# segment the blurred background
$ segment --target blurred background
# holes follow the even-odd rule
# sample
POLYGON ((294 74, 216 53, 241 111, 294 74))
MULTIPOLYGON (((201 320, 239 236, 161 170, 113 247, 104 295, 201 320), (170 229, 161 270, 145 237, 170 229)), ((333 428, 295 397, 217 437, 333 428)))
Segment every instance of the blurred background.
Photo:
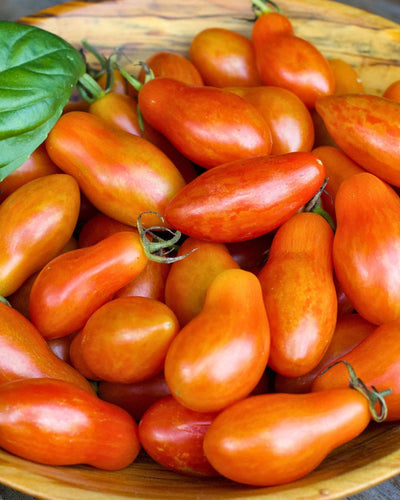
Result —
MULTIPOLYGON (((14 21, 21 17, 49 7, 56 4, 65 3, 60 0, 0 0, 0 19, 14 21)), ((400 23, 400 0, 341 0, 341 3, 345 3, 388 18, 396 22, 400 23)))

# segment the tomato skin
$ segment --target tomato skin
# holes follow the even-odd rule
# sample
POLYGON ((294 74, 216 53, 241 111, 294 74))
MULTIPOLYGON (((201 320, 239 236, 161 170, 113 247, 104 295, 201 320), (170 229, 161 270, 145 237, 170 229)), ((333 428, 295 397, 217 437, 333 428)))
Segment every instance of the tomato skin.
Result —
POLYGON ((263 84, 257 69, 254 47, 251 40, 242 34, 228 29, 215 27, 202 30, 194 36, 191 42, 189 50, 189 57, 202 76, 203 80, 206 85, 218 87, 237 86, 254 86, 263 84))
POLYGON ((183 259, 172 264, 165 286, 165 302, 175 313, 182 327, 199 314, 203 307, 208 287, 216 276, 225 269, 237 268, 239 267, 224 244, 203 241, 191 238, 187 238, 183 243, 180 248, 177 255, 180 256, 192 252, 183 259))
POLYGON ((335 204, 337 224, 333 247, 334 268, 338 282, 351 303, 360 315, 372 323, 381 324, 400 317, 400 200, 398 194, 387 184, 372 174, 366 172, 353 175, 342 182, 336 195, 335 204))
POLYGON ((80 248, 87 247, 95 244, 107 237, 118 232, 128 231, 137 232, 136 228, 118 221, 102 213, 98 213, 87 221, 82 227, 79 233, 78 242, 80 248))
POLYGON ((29 320, 10 306, 0 302, 0 337, 2 348, 2 354, 0 366, 0 382, 6 382, 18 379, 29 378, 41 378, 45 377, 64 380, 73 383, 85 390, 93 393, 93 389, 86 379, 65 362, 60 359, 52 352, 40 333, 29 320))
POLYGON ((336 220, 334 201, 341 182, 352 175, 359 173, 366 172, 361 167, 338 148, 332 146, 327 145, 323 146, 319 146, 313 149, 312 153, 323 162, 328 180, 323 193, 321 195, 321 200, 323 204, 323 208, 330 214, 334 221, 336 220))
POLYGON ((62 173, 60 169, 51 161, 46 151, 44 143, 37 148, 21 166, 12 172, 4 179, 0 183, 0 203, 10 194, 16 190, 19 187, 30 181, 42 176, 62 173))
POLYGON ((137 422, 140 420, 144 413, 154 402, 171 394, 162 371, 153 377, 136 383, 126 384, 104 381, 100 381, 98 385, 98 394, 100 398, 104 400, 119 406, 129 412, 137 422))
POLYGON ((333 72, 335 83, 335 95, 340 95, 354 93, 363 93, 365 92, 363 84, 356 70, 349 64, 343 60, 337 58, 332 58, 327 60, 333 72))
POLYGON ((209 412, 201 413, 185 408, 170 395, 154 403, 143 415, 138 426, 140 442, 147 453, 158 463, 175 472, 191 476, 203 476, 210 477, 219 475, 205 457, 203 449, 203 441, 205 433, 217 414, 209 412))
POLYGON ((252 33, 252 39, 255 49, 258 69, 264 85, 272 85, 289 89, 301 99, 307 107, 313 108, 317 99, 322 96, 333 94, 335 83, 333 73, 328 62, 318 49, 305 39, 295 36, 291 22, 283 15, 275 12, 262 15, 254 22, 252 33))
MULTIPOLYGON (((37 277, 40 271, 38 271, 29 276, 29 277, 15 292, 7 297, 8 302, 12 305, 12 307, 29 319, 29 303, 30 295, 33 284, 37 277)), ((78 244, 77 240, 73 236, 70 239, 61 251, 60 254, 78 248, 78 244)))
MULTIPOLYGON (((46 141, 46 148, 53 161, 65 172, 76 178, 82 191, 93 205, 101 212, 121 222, 131 225, 135 225, 139 214, 148 210, 153 210, 162 214, 167 201, 184 186, 185 182, 177 169, 167 157, 154 145, 142 138, 110 126, 103 120, 89 113, 77 112, 69 112, 61 117, 51 131, 46 141)), ((145 219, 150 224, 159 224, 158 216, 150 216, 145 219)))
MULTIPOLYGON (((146 64, 152 70, 155 77, 160 77, 173 78, 184 83, 191 85, 196 85, 200 86, 204 84, 203 79, 197 68, 190 59, 178 53, 167 51, 160 51, 155 53, 146 60, 146 64)), ((145 72, 143 67, 138 76, 138 80, 143 83, 145 79, 145 72)))
POLYGON ((368 425, 370 418, 367 399, 355 390, 347 388, 306 394, 269 394, 249 397, 232 405, 221 412, 213 421, 207 431, 204 440, 205 455, 217 471, 228 478, 237 482, 257 486, 270 486, 284 484, 303 477, 318 466, 331 450, 360 434, 368 425))
POLYGON ((338 319, 332 339, 321 361, 314 369, 300 377, 285 377, 278 374, 275 379, 275 392, 298 393, 303 393, 310 392, 313 381, 322 370, 338 359, 345 355, 353 349, 371 333, 375 330, 376 326, 367 321, 358 314, 346 314, 338 319))
POLYGON ((252 391, 262 376, 268 360, 270 341, 269 327, 258 279, 252 273, 239 269, 228 269, 218 274, 210 285, 208 289, 203 309, 196 317, 183 327, 170 345, 165 361, 164 374, 172 395, 183 405, 193 410, 202 412, 217 411, 244 397, 252 391))
POLYGON ((95 375, 97 380, 104 380, 112 382, 127 383, 138 382, 153 377, 163 369, 166 354, 171 343, 179 330, 179 324, 177 318, 170 308, 163 303, 146 297, 121 297, 108 302, 95 311, 90 317, 80 333, 81 337, 80 347, 83 358, 87 366, 95 375))
POLYGON ((88 110, 90 113, 105 120, 107 123, 132 134, 138 136, 142 135, 138 118, 137 107, 136 101, 128 95, 110 92, 91 103, 88 110))
POLYGON ((64 174, 53 174, 44 176, 33 180, 19 188, 7 197, 0 205, 0 295, 7 296, 15 292, 29 276, 38 270, 61 251, 71 237, 78 218, 80 203, 80 194, 78 184, 72 176, 64 174))
POLYGON ((118 470, 130 465, 136 458, 140 449, 137 426, 132 417, 119 407, 110 404, 65 381, 45 379, 32 379, 12 382, 0 385, 0 411, 1 447, 14 454, 31 461, 52 465, 88 464, 100 469, 109 470, 118 470))
POLYGON ((92 246, 71 251, 60 255, 51 261, 40 272, 33 285, 30 296, 29 313, 32 321, 46 339, 61 337, 77 331, 82 328, 93 312, 110 299, 116 291, 134 279, 144 268, 147 262, 138 234, 134 232, 122 232, 114 234, 92 246))
POLYGON ((400 80, 397 80, 393 82, 384 90, 383 97, 393 100, 397 102, 400 102, 400 80))
POLYGON ((255 87, 230 87, 228 90, 237 94, 249 101, 262 115, 268 124, 272 135, 272 145, 271 154, 276 155, 299 151, 311 151, 314 143, 314 127, 310 112, 302 101, 292 91, 280 87, 270 86, 259 86, 255 87))
POLYGON ((395 186, 400 186, 400 151, 398 147, 400 139, 400 125, 398 121, 400 110, 400 103, 379 96, 364 94, 352 94, 340 96, 329 96, 318 99, 316 107, 335 143, 353 160, 363 168, 395 186))
MULTIPOLYGON (((356 374, 368 388, 375 387, 379 392, 390 388, 393 392, 385 397, 388 413, 386 421, 396 421, 400 419, 400 350, 398 341, 400 330, 400 320, 393 320, 377 327, 357 346, 338 360, 346 360, 353 368, 356 374)), ((327 389, 343 387, 348 383, 348 371, 344 363, 339 363, 316 377, 312 385, 312 391, 319 392, 327 389)))
POLYGON ((252 157, 218 166, 201 174, 178 193, 168 204, 165 211, 165 218, 169 224, 183 233, 194 238, 227 243, 251 239, 273 230, 287 220, 308 201, 313 197, 323 183, 325 172, 324 165, 311 154, 304 151, 277 156, 264 156, 252 157))
POLYGON ((269 127, 257 110, 242 98, 220 88, 204 86, 191 86, 170 78, 156 78, 146 83, 139 92, 138 100, 139 106, 145 120, 158 131, 165 135, 178 150, 191 161, 200 166, 209 169, 225 162, 256 155, 270 155, 272 141, 269 127))
POLYGON ((264 302, 270 326, 271 346, 268 364, 273 370, 282 375, 293 377, 304 375, 311 370, 320 362, 333 336, 337 317, 337 301, 335 285, 333 279, 332 247, 333 241, 333 232, 326 220, 318 214, 303 212, 294 215, 278 229, 271 246, 267 262, 258 275, 262 289, 264 302))

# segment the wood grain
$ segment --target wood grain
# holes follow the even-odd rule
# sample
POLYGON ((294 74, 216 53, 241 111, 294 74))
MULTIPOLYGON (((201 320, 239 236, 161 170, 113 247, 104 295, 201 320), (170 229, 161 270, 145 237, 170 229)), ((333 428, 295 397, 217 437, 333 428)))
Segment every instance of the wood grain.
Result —
MULTIPOLYGON (((317 469, 301 480, 281 487, 255 488, 238 485, 223 479, 211 479, 203 480, 177 475, 155 464, 144 454, 129 468, 116 472, 106 472, 83 466, 69 467, 49 467, 23 460, 0 450, 0 482, 24 492, 44 499, 119 500, 128 498, 199 499, 280 499, 291 500, 338 499, 362 491, 398 474, 400 470, 400 427, 395 424, 372 424, 361 436, 332 452, 317 469)), ((60 35, 78 48, 83 37, 107 56, 118 46, 123 54, 121 61, 131 73, 137 73, 137 63, 159 50, 174 50, 187 55, 191 37, 200 30, 214 26, 230 28, 250 36, 251 23, 243 19, 252 17, 249 0, 187 0, 181 3, 174 0, 110 0, 106 1, 73 1, 22 19, 24 23, 36 25, 60 35)), ((353 65, 359 72, 367 91, 380 94, 393 80, 400 79, 400 59, 398 53, 400 26, 390 21, 345 5, 324 0, 280 0, 281 9, 292 19, 297 34, 315 43, 327 57, 339 57, 353 65)))

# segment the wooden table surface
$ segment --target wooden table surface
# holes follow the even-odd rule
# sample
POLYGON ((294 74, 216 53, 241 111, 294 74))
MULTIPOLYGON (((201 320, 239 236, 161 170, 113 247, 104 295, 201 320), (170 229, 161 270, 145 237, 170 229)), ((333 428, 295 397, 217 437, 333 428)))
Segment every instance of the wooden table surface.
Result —
MULTIPOLYGON (((61 0, 0 0, 0 19, 13 21, 21 17, 56 4, 62 3, 61 0)), ((363 9, 370 12, 387 18, 400 24, 400 0, 336 0, 349 5, 363 9)), ((375 487, 350 497, 344 498, 350 500, 393 500, 400 499, 400 475, 390 480, 386 481, 375 487)), ((33 500, 34 497, 24 494, 0 484, 0 500, 33 500)))

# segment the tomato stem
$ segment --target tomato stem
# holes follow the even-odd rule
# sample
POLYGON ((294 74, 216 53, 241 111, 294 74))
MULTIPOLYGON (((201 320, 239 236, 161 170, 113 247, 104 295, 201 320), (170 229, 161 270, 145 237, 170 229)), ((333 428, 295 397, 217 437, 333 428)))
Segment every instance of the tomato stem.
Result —
POLYGON ((252 0, 252 9, 257 18, 265 14, 270 13, 274 9, 279 13, 281 13, 281 9, 278 4, 277 4, 271 0, 252 0), (272 5, 273 9, 271 7, 272 5))
POLYGON ((77 88, 81 96, 88 102, 92 102, 104 96, 105 92, 100 86, 97 82, 89 73, 85 73, 82 77, 80 77, 77 84, 77 88))
POLYGON ((5 297, 1 296, 0 296, 0 302, 1 302, 11 307, 13 306, 11 304, 5 297))
POLYGON ((171 257, 167 257, 167 255, 178 249, 177 243, 182 236, 181 232, 177 230, 173 230, 164 226, 152 226, 148 228, 144 228, 141 222, 142 215, 151 214, 156 215, 159 217, 163 224, 165 224, 164 218, 156 212, 152 211, 145 211, 139 215, 137 222, 137 226, 139 234, 145 254, 149 260, 165 263, 172 263, 183 259, 198 248, 191 249, 191 251, 181 256, 171 257), (157 232, 166 232, 172 238, 166 239, 162 238, 157 232), (149 236, 153 239, 151 240, 147 237, 149 236))
POLYGON ((388 411, 386 402, 384 398, 392 393, 392 389, 386 389, 382 391, 378 391, 373 385, 370 390, 359 377, 358 379, 352 366, 346 360, 338 360, 330 365, 319 374, 321 375, 331 368, 339 363, 344 363, 349 373, 349 386, 359 392, 366 397, 369 403, 369 407, 372 418, 377 422, 383 422, 387 417, 388 411), (377 404, 379 407, 379 411, 377 411, 377 404))

